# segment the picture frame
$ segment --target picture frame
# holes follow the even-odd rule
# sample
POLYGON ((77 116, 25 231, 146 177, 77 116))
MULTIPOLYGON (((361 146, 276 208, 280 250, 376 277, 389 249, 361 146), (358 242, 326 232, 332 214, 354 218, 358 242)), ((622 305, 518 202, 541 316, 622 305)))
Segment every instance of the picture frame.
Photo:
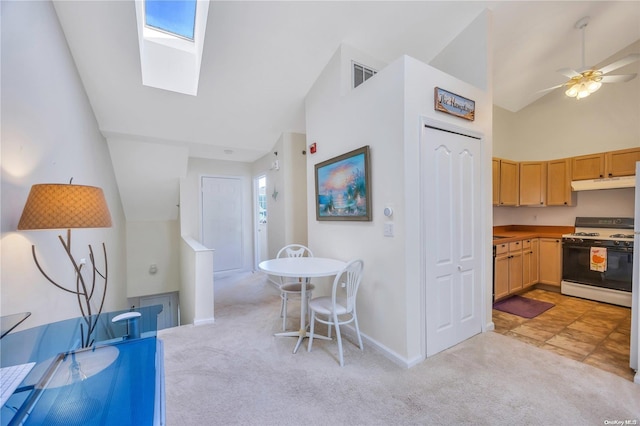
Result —
POLYGON ((370 161, 370 149, 367 145, 315 165, 316 219, 320 221, 372 221, 371 196, 370 161))
POLYGON ((466 98, 435 86, 434 91, 434 106, 435 110, 447 113, 467 120, 474 121, 475 119, 475 101, 466 98))

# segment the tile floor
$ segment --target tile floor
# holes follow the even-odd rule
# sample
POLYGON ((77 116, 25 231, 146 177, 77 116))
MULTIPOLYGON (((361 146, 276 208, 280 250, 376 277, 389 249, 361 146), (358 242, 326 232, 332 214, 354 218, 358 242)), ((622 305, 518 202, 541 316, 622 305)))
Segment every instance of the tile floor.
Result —
POLYGON ((632 381, 634 372, 629 366, 631 310, 627 308, 563 295, 558 293, 541 289, 534 289, 520 295, 530 298, 555 303, 554 307, 532 319, 525 318, 493 309, 493 319, 496 332, 522 341, 607 371, 632 381))

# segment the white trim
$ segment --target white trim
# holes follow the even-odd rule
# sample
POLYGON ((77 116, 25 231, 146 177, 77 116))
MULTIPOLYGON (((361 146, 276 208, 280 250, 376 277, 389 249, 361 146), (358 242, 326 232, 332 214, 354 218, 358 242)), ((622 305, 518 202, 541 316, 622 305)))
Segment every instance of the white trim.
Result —
POLYGON ((210 324, 214 324, 215 323, 215 319, 212 317, 208 318, 198 319, 194 319, 193 324, 194 326, 198 326, 210 324))

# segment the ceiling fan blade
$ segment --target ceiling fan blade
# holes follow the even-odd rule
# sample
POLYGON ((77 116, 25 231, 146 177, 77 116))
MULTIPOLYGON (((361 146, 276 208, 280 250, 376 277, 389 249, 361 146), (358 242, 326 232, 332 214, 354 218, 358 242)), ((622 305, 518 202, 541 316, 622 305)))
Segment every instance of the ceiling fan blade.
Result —
POLYGON ((543 93, 548 92, 561 87, 565 85, 563 84, 565 83, 561 84, 551 87, 541 90, 540 90, 535 93, 543 93))
POLYGON ((603 67, 599 70, 603 73, 601 74, 606 74, 619 68, 631 63, 640 59, 640 54, 633 53, 617 61, 603 67))
POLYGON ((637 76, 637 74, 630 74, 626 75, 619 75, 603 76, 601 82, 604 83, 614 83, 630 81, 631 80, 637 76))
POLYGON ((557 71, 557 72, 562 74, 569 78, 574 78, 572 77, 580 76, 581 74, 574 70, 569 68, 563 68, 558 70, 557 71))

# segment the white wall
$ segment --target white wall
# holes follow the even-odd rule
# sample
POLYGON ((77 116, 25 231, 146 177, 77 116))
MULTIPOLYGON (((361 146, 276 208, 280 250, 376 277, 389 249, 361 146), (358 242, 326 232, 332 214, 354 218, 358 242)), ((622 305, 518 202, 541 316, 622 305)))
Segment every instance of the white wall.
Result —
MULTIPOLYGON (((402 57, 388 65, 374 77, 344 96, 340 96, 342 70, 349 65, 343 58, 353 58, 358 62, 359 52, 344 44, 333 57, 308 94, 306 101, 307 125, 307 141, 318 143, 318 154, 308 156, 307 173, 309 245, 316 255, 348 260, 361 257, 365 262, 365 273, 358 299, 358 314, 362 331, 395 357, 409 365, 424 357, 423 295, 421 291, 420 224, 420 170, 419 157, 420 117, 425 116, 485 133, 484 163, 489 174, 484 176, 486 189, 491 187, 491 100, 486 93, 412 58, 402 57), (371 146, 371 189, 373 221, 369 222, 319 222, 315 220, 315 186, 314 165, 364 145, 371 146), (472 123, 433 110, 433 89, 435 85, 476 100, 477 120, 472 123), (393 220, 396 237, 383 237, 384 223, 393 220), (382 213, 385 206, 393 206, 394 218, 388 219, 382 213)), ((490 202, 490 189, 485 201, 488 217, 490 202)), ((486 223, 488 239, 490 219, 486 223)), ((487 253, 491 252, 488 240, 487 253)))
POLYGON ((180 275, 181 279, 180 294, 180 323, 199 325, 214 322, 214 293, 213 250, 207 248, 191 237, 182 237, 180 243, 180 275))
MULTIPOLYGON (((350 66, 350 59, 366 63, 366 58, 361 61, 358 51, 343 44, 325 68, 307 96, 306 105, 307 139, 317 143, 317 153, 307 156, 307 174, 309 246, 315 255, 340 259, 345 261, 361 257, 365 263, 364 278, 358 297, 358 313, 360 325, 363 332, 403 358, 407 356, 407 341, 405 311, 406 303, 404 228, 403 157, 403 60, 395 61, 356 89, 344 95, 340 96, 342 69, 350 66), (370 145, 371 185, 367 190, 371 200, 373 221, 367 222, 315 221, 315 164, 365 145, 370 145), (384 217, 382 213, 385 205, 396 206, 395 223, 397 238, 383 237, 384 217)), ((319 294, 323 286, 317 286, 319 294)))
POLYGON ((578 192, 576 205, 569 207, 560 206, 540 207, 493 207, 494 226, 517 224, 522 225, 534 225, 573 226, 577 216, 591 217, 634 217, 634 203, 635 195, 634 188, 588 191, 578 192))
POLYGON ((302 153, 306 148, 305 135, 297 133, 283 133, 268 154, 253 163, 253 175, 257 176, 264 173, 267 179, 267 186, 266 190, 267 202, 268 258, 274 258, 283 246, 294 243, 307 245, 307 215, 306 156, 302 153), (280 168, 275 170, 272 166, 277 159, 280 168), (274 191, 278 192, 274 199, 274 191))
POLYGON ((180 236, 179 221, 127 221, 126 228, 127 276, 127 294, 128 298, 178 291, 180 286, 180 269, 179 258, 180 236), (151 265, 156 265, 156 272, 152 273, 150 269, 151 265))
POLYGON ((112 216, 113 227, 100 229, 80 229, 72 231, 72 252, 77 258, 88 257, 88 244, 92 244, 99 263, 102 256, 100 245, 105 242, 108 254, 109 282, 105 311, 126 309, 126 299, 124 214, 120 201, 107 145, 99 130, 51 2, 2 2, 2 47, 2 144, 1 225, 2 231, 1 254, 1 315, 27 311, 33 314, 25 323, 23 329, 80 315, 76 297, 52 286, 38 271, 31 256, 31 244, 35 244, 39 258, 45 270, 62 285, 72 286, 75 282, 74 274, 57 236, 65 231, 15 231, 31 185, 41 183, 68 183, 73 176, 73 183, 102 187, 112 216))
POLYGON ((268 258, 275 258, 278 250, 286 244, 286 232, 287 228, 286 219, 286 207, 285 203, 287 196, 285 189, 285 172, 289 167, 285 159, 286 155, 284 148, 284 134, 282 134, 276 142, 270 153, 264 156, 269 165, 266 174, 267 220, 268 258), (280 165, 280 170, 276 170, 271 166, 276 159, 280 165), (278 193, 274 199, 274 192, 278 193), (278 155, 274 155, 277 151, 278 155))
POLYGON ((285 244, 297 243, 307 245, 307 202, 306 169, 307 162, 306 155, 306 135, 297 133, 286 133, 284 141, 284 149, 286 154, 284 168, 285 180, 284 191, 284 200, 286 204, 286 237, 285 244))

